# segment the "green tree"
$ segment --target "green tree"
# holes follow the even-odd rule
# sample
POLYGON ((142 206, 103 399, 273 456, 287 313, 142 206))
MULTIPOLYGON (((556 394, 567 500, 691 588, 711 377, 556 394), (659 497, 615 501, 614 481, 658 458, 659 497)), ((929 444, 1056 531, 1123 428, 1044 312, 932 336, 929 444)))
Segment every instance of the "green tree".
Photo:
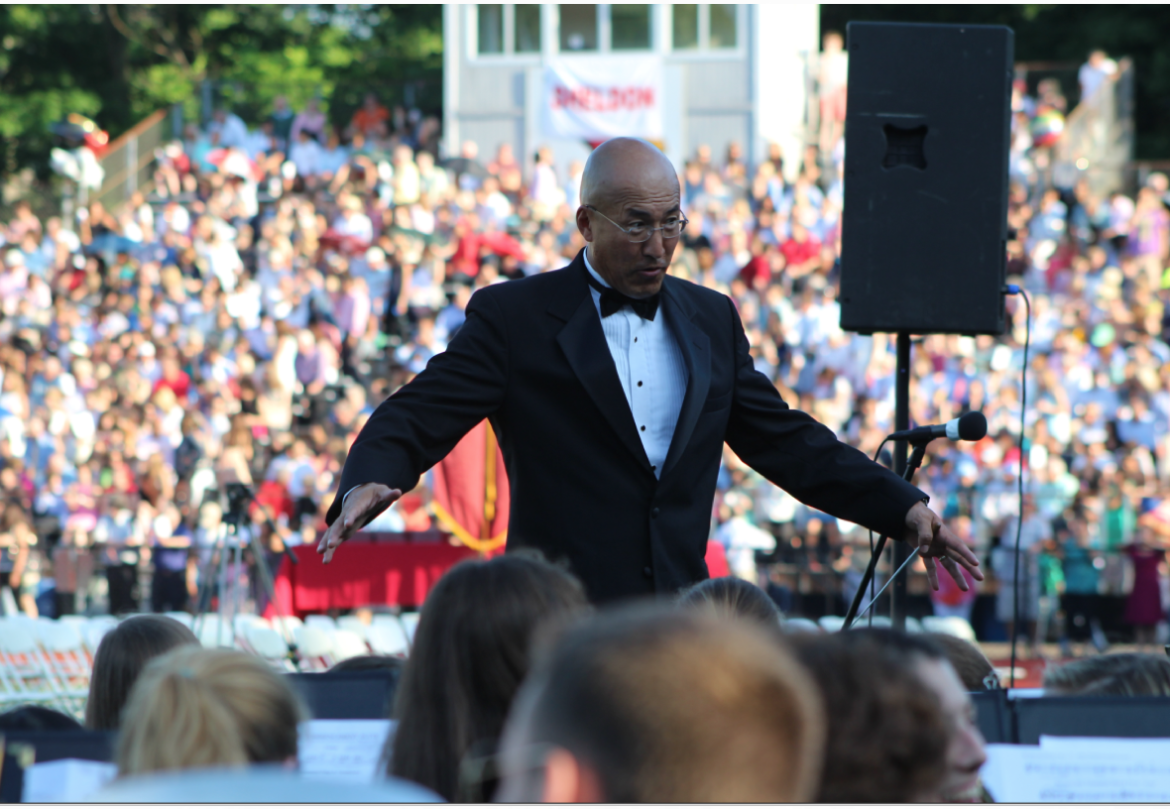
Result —
POLYGON ((0 5, 0 175, 33 164, 44 177, 52 139, 47 126, 71 111, 89 115, 115 137, 154 111, 180 102, 188 119, 199 115, 201 82, 209 79, 216 89, 217 101, 229 105, 247 120, 256 121, 270 111, 274 97, 283 93, 297 109, 311 97, 318 97, 334 122, 344 125, 367 91, 375 91, 386 104, 411 103, 430 113, 440 113, 442 56, 441 5, 229 5, 92 4, 86 5, 0 5))
MULTIPOLYGON (((844 31, 848 21, 877 21, 1007 25, 1014 30, 1017 61, 1062 61, 1082 63, 1092 49, 1101 48, 1114 57, 1128 56, 1134 60, 1136 151, 1138 159, 1164 159, 1170 156, 1170 53, 1163 46, 1170 32, 1170 7, 1163 5, 1092 4, 954 5, 863 5, 846 4, 820 6, 821 29, 844 31)), ((1065 94, 1074 99, 1079 95, 1074 79, 1063 82, 1065 94)))

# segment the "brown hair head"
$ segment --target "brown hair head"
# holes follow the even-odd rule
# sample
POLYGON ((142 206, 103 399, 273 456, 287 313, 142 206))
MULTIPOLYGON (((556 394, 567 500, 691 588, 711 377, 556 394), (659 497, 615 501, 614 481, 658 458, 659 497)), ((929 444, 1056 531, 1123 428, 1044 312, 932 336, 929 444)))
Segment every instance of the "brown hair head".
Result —
POLYGON ((816 801, 831 803, 900 803, 936 799, 947 775, 948 726, 938 698, 916 678, 908 658, 873 638, 858 637, 859 633, 848 633, 849 639, 840 634, 791 636, 790 642, 824 694, 828 728, 825 764, 816 801))
POLYGON ((774 602, 761 588, 737 577, 710 578, 690 587, 680 596, 679 603, 685 607, 704 609, 721 618, 747 618, 757 620, 772 628, 778 628, 783 617, 774 602))
POLYGON ((701 612, 643 605, 607 612, 563 633, 547 650, 526 686, 507 744, 550 745, 566 750, 596 774, 605 800, 617 802, 783 802, 812 800, 819 779, 825 731, 821 702, 814 684, 776 635, 751 622, 722 620, 701 612))
POLYGON ((399 722, 388 773, 426 786, 450 801, 455 799, 460 761, 474 743, 493 744, 499 737, 513 698, 529 669, 531 641, 539 624, 585 611, 589 607, 581 583, 565 571, 534 556, 513 553, 485 561, 465 561, 451 568, 428 595, 396 696, 395 715, 399 722))
POLYGON ((179 622, 161 615, 143 615, 127 618, 103 637, 95 654, 84 723, 89 730, 116 730, 120 724, 120 715, 134 684, 148 663, 154 658, 182 645, 198 645, 199 641, 192 631, 179 622))

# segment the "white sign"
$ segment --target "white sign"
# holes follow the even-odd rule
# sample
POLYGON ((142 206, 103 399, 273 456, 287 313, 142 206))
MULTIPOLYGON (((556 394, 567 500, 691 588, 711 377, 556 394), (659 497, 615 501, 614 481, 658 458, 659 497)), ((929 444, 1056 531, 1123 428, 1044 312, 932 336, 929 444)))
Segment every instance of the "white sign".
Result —
POLYGON ((303 777, 339 779, 370 784, 377 777, 385 741, 396 725, 394 720, 311 720, 301 724, 298 748, 299 768, 303 777))
POLYGON ((626 136, 657 140, 663 139, 663 66, 660 58, 653 56, 609 57, 604 59, 573 57, 550 60, 545 67, 543 107, 545 136, 601 141, 613 137, 626 136))

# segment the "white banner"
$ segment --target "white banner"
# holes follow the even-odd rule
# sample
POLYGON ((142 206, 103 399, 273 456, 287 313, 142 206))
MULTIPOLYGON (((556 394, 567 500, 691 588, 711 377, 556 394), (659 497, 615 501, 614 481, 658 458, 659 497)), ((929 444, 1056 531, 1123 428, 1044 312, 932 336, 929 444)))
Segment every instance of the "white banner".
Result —
POLYGON ((545 67, 543 108, 545 136, 572 138, 597 141, 619 136, 641 137, 650 140, 663 140, 663 66, 660 58, 653 56, 631 56, 627 57, 573 57, 550 60, 545 67))

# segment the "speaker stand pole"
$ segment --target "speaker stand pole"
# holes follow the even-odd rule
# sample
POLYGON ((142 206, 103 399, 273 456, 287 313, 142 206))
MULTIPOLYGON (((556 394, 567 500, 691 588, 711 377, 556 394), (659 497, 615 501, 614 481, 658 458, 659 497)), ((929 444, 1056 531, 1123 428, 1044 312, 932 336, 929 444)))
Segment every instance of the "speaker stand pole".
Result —
MULTIPOLYGON (((909 333, 899 331, 896 340, 895 419, 895 431, 909 430, 909 400, 911 353, 911 342, 909 333)), ((894 629, 905 631, 907 606, 907 585, 908 575, 897 576, 892 586, 891 601, 891 619, 894 629)), ((905 440, 894 441, 894 472, 903 477, 906 471, 908 446, 905 440)), ((891 570, 898 570, 910 554, 912 548, 903 541, 892 542, 893 562, 891 570)))

